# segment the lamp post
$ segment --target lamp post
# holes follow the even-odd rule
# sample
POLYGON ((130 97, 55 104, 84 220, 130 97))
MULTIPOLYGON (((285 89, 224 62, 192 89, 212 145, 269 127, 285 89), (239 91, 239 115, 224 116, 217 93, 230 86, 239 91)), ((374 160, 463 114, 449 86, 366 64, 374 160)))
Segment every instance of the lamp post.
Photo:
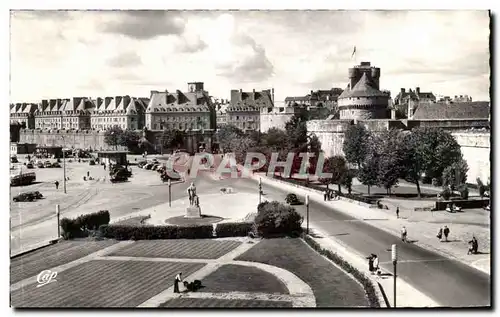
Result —
POLYGON ((394 270, 393 277, 393 301, 394 299, 393 307, 396 308, 396 286, 397 260, 397 249, 396 244, 392 244, 391 252, 391 256, 393 264, 393 272, 394 270))
POLYGON ((56 204, 56 211, 57 223, 58 239, 59 239, 61 235, 60 234, 60 205, 58 204, 56 204))
POLYGON ((259 179, 259 204, 261 203, 262 189, 262 182, 260 177, 259 179))
POLYGON ((65 140, 64 136, 61 136, 61 137, 63 141, 63 146, 62 150, 63 154, 63 191, 65 195, 67 193, 66 186, 66 166, 65 153, 64 148, 65 150, 65 140))
POLYGON ((171 207, 171 179, 168 179, 169 196, 169 207, 171 207))
POLYGON ((306 212, 306 233, 309 234, 309 196, 307 195, 305 196, 306 212))

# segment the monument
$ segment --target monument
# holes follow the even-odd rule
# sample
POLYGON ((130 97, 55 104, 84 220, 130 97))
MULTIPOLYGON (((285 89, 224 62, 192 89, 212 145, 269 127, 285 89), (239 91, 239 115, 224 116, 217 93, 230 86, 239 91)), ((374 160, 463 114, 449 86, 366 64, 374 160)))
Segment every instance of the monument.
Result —
POLYGON ((193 182, 192 184, 188 187, 187 192, 188 193, 190 206, 187 209, 185 218, 202 218, 201 214, 201 210, 199 204, 199 198, 197 194, 196 193, 196 188, 193 182))

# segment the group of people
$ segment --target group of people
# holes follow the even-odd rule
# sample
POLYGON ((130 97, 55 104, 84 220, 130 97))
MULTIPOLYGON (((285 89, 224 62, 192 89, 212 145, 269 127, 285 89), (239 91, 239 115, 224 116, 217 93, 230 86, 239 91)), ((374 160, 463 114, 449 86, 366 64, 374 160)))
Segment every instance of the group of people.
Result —
POLYGON ((440 241, 444 241, 442 240, 443 236, 444 236, 446 242, 448 242, 448 236, 450 232, 450 229, 446 226, 443 227, 445 228, 440 228, 438 232, 437 237, 440 241))
POLYGON ((336 200, 335 199, 337 198, 336 192, 335 194, 335 191, 328 189, 324 192, 324 201, 336 200))

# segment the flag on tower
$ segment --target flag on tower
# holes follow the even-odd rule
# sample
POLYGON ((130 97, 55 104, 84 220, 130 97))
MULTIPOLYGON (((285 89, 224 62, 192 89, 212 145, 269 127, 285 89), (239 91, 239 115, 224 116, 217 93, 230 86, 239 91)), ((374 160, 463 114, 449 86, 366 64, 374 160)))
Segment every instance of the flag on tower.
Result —
POLYGON ((351 58, 355 56, 356 51, 356 47, 355 45, 352 53, 351 58))

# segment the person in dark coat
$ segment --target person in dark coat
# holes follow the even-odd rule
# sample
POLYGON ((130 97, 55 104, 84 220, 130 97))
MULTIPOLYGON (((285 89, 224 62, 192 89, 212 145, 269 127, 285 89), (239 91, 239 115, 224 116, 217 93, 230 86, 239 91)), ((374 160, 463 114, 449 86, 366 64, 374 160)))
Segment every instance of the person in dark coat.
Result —
POLYGON ((372 273, 374 271, 373 260, 374 262, 373 254, 371 254, 368 258, 369 271, 372 273))
POLYGON ((179 283, 182 282, 182 272, 177 275, 176 276, 174 282, 174 293, 180 293, 179 288, 179 283))
POLYGON ((440 241, 441 240, 443 235, 443 228, 440 228, 438 232, 437 237, 440 241))
POLYGON ((399 205, 396 210, 396 215, 398 219, 399 217, 399 205))
POLYGON ((446 243, 448 240, 448 236, 450 232, 450 230, 446 225, 443 230, 443 232, 445 239, 446 243))
POLYGON ((54 181, 56 182, 54 183, 56 187, 56 191, 58 189, 59 183, 58 181, 54 181))

